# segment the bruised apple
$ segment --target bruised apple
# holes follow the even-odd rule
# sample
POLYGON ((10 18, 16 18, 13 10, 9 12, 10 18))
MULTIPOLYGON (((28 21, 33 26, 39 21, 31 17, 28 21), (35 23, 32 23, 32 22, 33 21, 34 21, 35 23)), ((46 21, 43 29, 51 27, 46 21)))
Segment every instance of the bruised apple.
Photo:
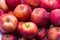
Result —
POLYGON ((48 25, 49 19, 49 13, 43 8, 35 8, 32 13, 31 16, 31 21, 38 25, 39 27, 46 26, 48 25))
POLYGON ((18 25, 18 29, 22 36, 26 38, 33 38, 36 34, 37 36, 38 29, 35 23, 31 22, 26 22, 21 24, 20 22, 18 25))
POLYGON ((31 7, 25 4, 19 4, 14 10, 14 15, 21 21, 25 21, 29 20, 31 15, 32 9, 30 8, 31 7))
POLYGON ((0 29, 3 33, 7 33, 15 31, 15 30, 17 26, 18 21, 16 17, 14 15, 10 14, 3 14, 2 16, 1 14, 0 21, 0 29))
POLYGON ((17 37, 15 35, 9 34, 5 34, 2 36, 2 40, 17 40, 17 37))

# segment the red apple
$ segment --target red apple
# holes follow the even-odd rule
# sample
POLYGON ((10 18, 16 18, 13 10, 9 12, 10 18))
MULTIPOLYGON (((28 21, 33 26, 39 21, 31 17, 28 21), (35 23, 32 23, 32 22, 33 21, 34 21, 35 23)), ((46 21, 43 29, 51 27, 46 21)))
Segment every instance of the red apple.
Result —
POLYGON ((18 21, 16 17, 14 15, 10 14, 3 14, 2 16, 1 14, 0 21, 0 29, 3 33, 7 33, 15 31, 15 30, 17 26, 18 21))
POLYGON ((38 40, 42 40, 46 35, 47 31, 46 28, 39 28, 37 36, 36 36, 38 40))
POLYGON ((39 5, 39 0, 24 0, 24 4, 25 3, 33 7, 35 7, 39 5))
POLYGON ((14 10, 14 15, 21 21, 27 21, 30 17, 32 10, 33 9, 29 8, 31 7, 25 4, 19 4, 14 10))
POLYGON ((2 36, 2 40, 17 40, 17 37, 15 35, 9 34, 5 34, 2 36))
POLYGON ((8 0, 10 1, 6 0, 5 1, 7 5, 10 9, 14 9, 17 5, 21 3, 21 0, 8 0))
POLYGON ((60 24, 60 9, 54 9, 56 10, 52 10, 50 13, 50 20, 51 24, 55 25, 56 27, 56 25, 59 26, 60 24))
POLYGON ((0 16, 4 14, 6 13, 1 9, 0 10, 0 16))
POLYGON ((27 39, 23 37, 18 40, 37 40, 35 38, 27 39))
POLYGON ((43 0, 45 1, 41 0, 40 1, 40 7, 44 8, 48 11, 50 11, 51 10, 49 0, 43 0))
POLYGON ((45 38, 41 40, 49 40, 47 39, 49 38, 45 36, 45 38))
POLYGON ((48 40, 60 40, 60 27, 55 26, 57 27, 53 27, 48 30, 48 40))
POLYGON ((53 9, 60 8, 60 0, 43 0, 45 1, 41 0, 40 1, 40 6, 46 9, 48 10, 46 11, 51 11, 53 9))
POLYGON ((8 11, 9 8, 8 7, 6 4, 5 0, 0 0, 0 8, 6 11, 8 11))
POLYGON ((46 26, 48 25, 49 17, 49 15, 47 11, 43 8, 35 8, 32 13, 31 16, 31 21, 37 24, 39 27, 46 26))
POLYGON ((20 22, 18 25, 18 29, 16 30, 20 30, 19 31, 24 38, 32 38, 37 34, 38 30, 38 29, 35 23, 31 22, 26 22, 22 24, 20 22))

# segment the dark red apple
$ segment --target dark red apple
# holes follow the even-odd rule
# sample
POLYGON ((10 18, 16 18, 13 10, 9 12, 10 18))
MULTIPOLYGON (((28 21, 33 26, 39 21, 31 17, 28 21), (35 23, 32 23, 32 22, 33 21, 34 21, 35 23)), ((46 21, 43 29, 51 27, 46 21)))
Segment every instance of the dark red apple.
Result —
POLYGON ((51 11, 50 14, 50 20, 51 24, 56 25, 54 26, 59 26, 60 24, 60 9, 55 9, 51 11))
POLYGON ((10 14, 3 14, 2 16, 1 14, 0 21, 0 29, 3 33, 7 33, 15 31, 15 30, 17 26, 18 21, 16 17, 14 15, 10 14))
POLYGON ((45 1, 41 0, 40 1, 40 7, 42 7, 46 9, 48 10, 46 11, 52 11, 50 10, 55 9, 60 8, 60 0, 43 0, 45 1))
POLYGON ((33 7, 35 7, 39 5, 39 0, 24 0, 24 4, 25 3, 33 7))
POLYGON ((0 0, 0 8, 5 11, 8 11, 9 9, 5 1, 6 0, 0 0))
POLYGON ((46 28, 39 28, 37 36, 36 36, 38 40, 42 40, 46 35, 47 31, 46 28))
POLYGON ((48 30, 48 40, 60 40, 60 27, 55 26, 57 27, 53 27, 48 30))
POLYGON ((15 35, 9 34, 5 34, 2 36, 2 40, 17 40, 17 37, 15 35))
POLYGON ((26 22, 22 24, 20 22, 18 25, 18 29, 16 30, 20 30, 19 31, 24 38, 33 38, 36 34, 37 36, 38 29, 35 23, 31 22, 26 22))
POLYGON ((49 13, 43 8, 35 8, 32 13, 31 16, 31 21, 38 25, 39 27, 46 26, 48 25, 49 19, 49 13))
POLYGON ((19 4, 14 10, 14 15, 21 21, 28 21, 26 20, 30 19, 31 14, 32 10, 33 9, 29 8, 31 7, 25 4, 19 4))
POLYGON ((10 1, 6 0, 5 1, 7 5, 10 9, 14 9, 17 5, 21 3, 21 0, 8 0, 10 1))

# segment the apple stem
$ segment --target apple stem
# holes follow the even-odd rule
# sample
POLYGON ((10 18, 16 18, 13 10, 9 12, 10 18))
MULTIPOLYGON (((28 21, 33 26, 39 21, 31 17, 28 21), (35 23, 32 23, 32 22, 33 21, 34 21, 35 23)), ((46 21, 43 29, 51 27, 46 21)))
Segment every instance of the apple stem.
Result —
POLYGON ((30 25, 27 23, 25 25, 28 29, 30 25))

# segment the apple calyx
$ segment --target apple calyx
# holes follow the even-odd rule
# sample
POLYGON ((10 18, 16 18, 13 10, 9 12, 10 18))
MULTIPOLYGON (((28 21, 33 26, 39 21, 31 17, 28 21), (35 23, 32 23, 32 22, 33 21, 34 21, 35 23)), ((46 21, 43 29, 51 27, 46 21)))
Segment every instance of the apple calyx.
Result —
POLYGON ((10 20, 8 19, 10 18, 7 18, 7 22, 8 24, 10 20))
POLYGON ((41 30, 40 28, 38 32, 42 32, 42 28, 41 30))
POLYGON ((21 7, 21 10, 25 9, 23 8, 25 7, 21 7))
POLYGON ((29 23, 25 23, 25 27, 29 28, 30 26, 30 24, 29 23))
POLYGON ((6 38, 6 40, 10 40, 9 35, 7 35, 6 38))

